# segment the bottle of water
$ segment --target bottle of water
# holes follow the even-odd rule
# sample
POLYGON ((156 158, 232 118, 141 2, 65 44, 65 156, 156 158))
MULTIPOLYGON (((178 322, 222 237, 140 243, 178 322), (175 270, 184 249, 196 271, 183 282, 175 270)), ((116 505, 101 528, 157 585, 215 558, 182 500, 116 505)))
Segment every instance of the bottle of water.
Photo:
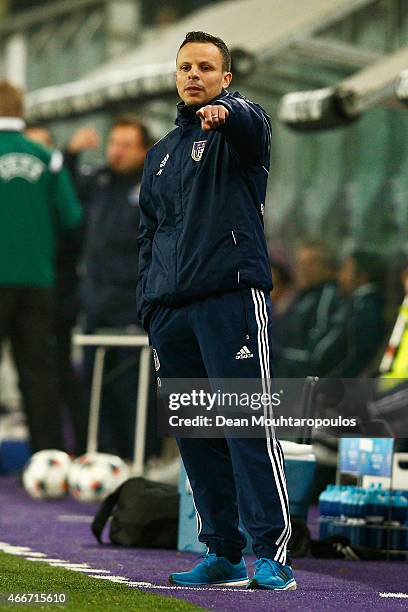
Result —
POLYGON ((343 485, 335 485, 332 492, 330 508, 332 519, 328 526, 328 536, 338 535, 342 535, 341 509, 342 507, 342 499, 345 488, 343 485))
POLYGON ((340 503, 341 519, 345 520, 352 515, 353 499, 353 487, 347 486, 342 492, 340 499, 340 503))
POLYGON ((320 494, 319 499, 320 520, 319 523, 319 539, 324 539, 329 537, 329 527, 333 519, 331 512, 332 512, 333 500, 333 496, 335 492, 335 485, 329 484, 324 491, 320 494))
POLYGON ((341 510, 343 493, 347 490, 347 487, 343 485, 335 485, 334 491, 332 497, 332 501, 331 508, 332 516, 337 520, 339 520, 341 516, 341 510))
POLYGON ((324 491, 320 494, 319 499, 319 508, 320 516, 330 516, 329 512, 330 504, 330 499, 334 485, 330 484, 329 484, 324 491))
POLYGON ((343 536, 349 538, 351 541, 351 535, 353 524, 354 511, 355 501, 355 488, 352 486, 346 486, 343 490, 340 497, 341 505, 341 516, 340 518, 341 522, 338 533, 343 536))
POLYGON ((390 502, 391 508, 390 506, 389 541, 389 546, 391 550, 405 550, 406 542, 405 531, 401 528, 404 527, 408 517, 408 501, 401 491, 396 490, 391 493, 390 502))
POLYGON ((384 522, 387 515, 387 503, 382 491, 381 488, 375 489, 372 484, 366 496, 366 514, 367 536, 367 544, 370 548, 381 549, 385 546, 384 522))
POLYGON ((356 506, 356 526, 355 539, 352 543, 358 546, 367 546, 366 514, 366 490, 363 488, 358 488, 356 492, 357 499, 356 506))
POLYGON ((392 492, 391 501, 391 521, 397 521, 400 525, 404 525, 406 520, 408 517, 408 500, 405 496, 403 491, 397 490, 392 492))
POLYGON ((362 545, 362 540, 361 527, 365 525, 365 520, 361 516, 361 496, 360 489, 353 486, 348 496, 348 515, 347 519, 348 527, 348 532, 347 534, 350 539, 351 544, 358 546, 362 545))

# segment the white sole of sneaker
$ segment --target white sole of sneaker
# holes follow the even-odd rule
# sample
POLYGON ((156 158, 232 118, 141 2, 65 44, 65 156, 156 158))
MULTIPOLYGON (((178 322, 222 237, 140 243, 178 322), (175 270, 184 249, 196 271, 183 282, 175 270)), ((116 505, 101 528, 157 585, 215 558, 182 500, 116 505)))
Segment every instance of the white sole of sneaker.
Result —
POLYGON ((248 584, 249 580, 248 577, 247 579, 236 581, 231 582, 217 583, 213 585, 215 586, 245 586, 248 584))
POLYGON ((223 586, 232 587, 247 586, 249 578, 237 581, 226 582, 208 583, 198 583, 178 582, 169 580, 170 584, 177 586, 192 587, 219 587, 223 586))
POLYGON ((254 589, 265 590, 281 591, 292 590, 296 590, 297 588, 297 584, 295 581, 291 582, 284 587, 278 588, 272 588, 258 584, 257 581, 251 581, 250 586, 249 584, 248 589, 256 590, 254 589))

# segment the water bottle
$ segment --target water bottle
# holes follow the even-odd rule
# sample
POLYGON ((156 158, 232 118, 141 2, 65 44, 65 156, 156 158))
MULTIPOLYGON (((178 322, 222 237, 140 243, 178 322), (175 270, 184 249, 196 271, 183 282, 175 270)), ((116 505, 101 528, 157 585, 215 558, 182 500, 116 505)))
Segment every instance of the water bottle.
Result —
POLYGON ((329 484, 324 491, 320 494, 319 499, 320 520, 319 523, 319 539, 323 540, 329 536, 329 527, 332 521, 332 517, 331 515, 333 500, 332 502, 333 495, 335 491, 335 485, 329 484))
POLYGON ((404 498, 408 500, 408 490, 399 490, 399 492, 404 498))
POLYGON ((381 489, 375 489, 372 484, 366 496, 366 514, 367 536, 367 545, 371 548, 378 549, 382 549, 385 543, 384 530, 384 521, 387 515, 387 507, 385 498, 381 489))
POLYGON ((345 520, 352 515, 353 499, 353 487, 349 486, 342 492, 340 499, 340 504, 341 518, 345 520))
POLYGON ((406 543, 405 530, 401 528, 404 527, 408 517, 408 501, 401 491, 392 491, 390 499, 391 508, 390 509, 390 517, 391 521, 389 527, 390 532, 389 537, 389 546, 391 550, 405 550, 406 543))
POLYGON ((355 510, 355 488, 352 486, 346 486, 341 494, 341 524, 338 533, 343 536, 349 538, 351 541, 351 536, 353 521, 355 510))
POLYGON ((337 486, 336 484, 332 498, 331 510, 332 516, 336 519, 334 520, 339 520, 341 516, 341 510, 342 498, 343 494, 347 489, 347 487, 343 485, 337 486))
POLYGON ((408 500, 402 491, 398 490, 392 492, 391 499, 391 521, 397 521, 400 525, 404 525, 406 520, 408 517, 408 500))
POLYGON ((338 485, 334 485, 331 496, 330 504, 330 508, 331 520, 328 524, 327 536, 341 535, 341 526, 340 522, 341 518, 341 511, 342 495, 344 490, 344 486, 338 485))
POLYGON ((330 498, 334 485, 330 484, 329 484, 324 491, 320 494, 319 499, 319 509, 320 515, 321 517, 326 516, 330 516, 329 511, 330 502, 330 498))
POLYGON ((363 488, 357 488, 357 501, 356 508, 357 526, 355 540, 354 544, 358 546, 367 546, 366 514, 366 490, 363 488))
POLYGON ((346 508, 347 515, 346 516, 346 524, 347 526, 344 535, 349 538, 352 544, 357 544, 358 513, 359 509, 358 505, 359 499, 359 495, 357 487, 351 486, 347 495, 346 508))

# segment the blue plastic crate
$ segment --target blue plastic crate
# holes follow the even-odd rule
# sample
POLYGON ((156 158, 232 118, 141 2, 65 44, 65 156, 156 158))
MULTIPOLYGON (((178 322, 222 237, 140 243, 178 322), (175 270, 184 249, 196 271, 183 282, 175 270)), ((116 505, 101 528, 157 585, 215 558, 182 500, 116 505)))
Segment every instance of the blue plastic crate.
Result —
POLYGON ((12 474, 21 471, 24 466, 31 456, 31 450, 28 441, 19 439, 5 439, 0 442, 0 474, 12 474))

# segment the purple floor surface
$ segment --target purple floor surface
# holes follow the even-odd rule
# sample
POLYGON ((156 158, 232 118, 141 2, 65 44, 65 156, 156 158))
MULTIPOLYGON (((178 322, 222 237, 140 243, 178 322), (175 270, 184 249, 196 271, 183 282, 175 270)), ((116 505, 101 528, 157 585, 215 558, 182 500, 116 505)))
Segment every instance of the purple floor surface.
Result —
MULTIPOLYGON (((52 558, 59 558, 72 563, 88 563, 94 568, 109 570, 114 576, 124 576, 132 581, 152 583, 153 587, 133 587, 160 594, 184 599, 208 609, 229 612, 241 609, 251 612, 261 612, 269 610, 296 611, 368 610, 372 612, 382 610, 408 610, 408 599, 380 597, 380 593, 408 593, 408 564, 403 562, 363 562, 320 560, 309 558, 296 560, 294 567, 299 590, 288 592, 253 591, 232 588, 221 590, 217 588, 198 590, 168 587, 167 578, 169 572, 189 569, 196 558, 194 554, 98 545, 90 531, 90 520, 96 505, 81 504, 70 498, 59 501, 32 501, 18 484, 15 478, 0 476, 0 540, 14 546, 28 546, 33 551, 45 553, 52 558)), ((3 583, 3 590, 8 588, 3 583)))

